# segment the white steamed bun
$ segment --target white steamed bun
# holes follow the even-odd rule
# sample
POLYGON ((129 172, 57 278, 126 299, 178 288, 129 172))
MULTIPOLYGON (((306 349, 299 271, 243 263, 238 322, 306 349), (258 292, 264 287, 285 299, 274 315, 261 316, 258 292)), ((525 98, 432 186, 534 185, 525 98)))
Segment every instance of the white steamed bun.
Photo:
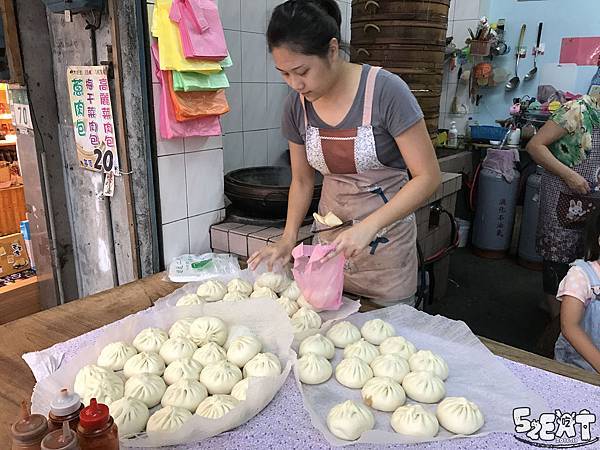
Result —
POLYGON ((361 391, 362 398, 365 404, 379 411, 390 412, 394 411, 405 403, 406 397, 404 390, 399 383, 388 377, 374 377, 366 382, 361 391))
POLYGON ((185 318, 178 320, 173 324, 169 330, 169 337, 172 338, 181 337, 189 339, 189 330, 191 325, 195 319, 193 318, 185 318))
POLYGON ((179 298, 176 303, 176 306, 187 306, 196 305, 200 304, 205 303, 205 300, 201 298, 197 295, 193 293, 189 293, 191 294, 186 294, 179 298))
POLYGON ((195 360, 202 364, 202 366, 207 366, 218 362, 226 359, 226 353, 224 349, 215 342, 209 342, 196 350, 192 357, 195 360))
POLYGON ((396 354, 401 357, 407 360, 416 352, 416 348, 411 342, 407 341, 404 337, 400 336, 394 336, 386 339, 381 343, 379 349, 381 354, 396 354))
POLYGON ((191 358, 183 358, 174 361, 166 367, 163 377, 167 385, 171 385, 182 379, 193 379, 198 380, 203 367, 199 362, 191 358))
POLYGON ((250 378, 246 378, 236 383, 231 392, 231 396, 235 398, 240 401, 245 401, 246 399, 250 378))
POLYGON ((264 287, 268 288, 277 293, 282 292, 290 286, 292 280, 289 279, 285 274, 272 272, 267 272, 260 275, 257 279, 255 283, 255 287, 264 287))
POLYGON ((484 417, 477 405, 463 397, 447 397, 438 405, 436 413, 439 423, 447 430, 455 434, 468 435, 472 434, 479 430, 484 425, 484 417))
POLYGON ((111 370, 94 364, 90 364, 85 366, 79 370, 76 376, 74 384, 74 391, 82 397, 85 390, 103 379, 110 378, 115 374, 111 370))
POLYGON ((167 387, 164 380, 160 376, 149 374, 139 374, 128 379, 125 384, 125 389, 124 391, 125 397, 131 397, 141 401, 150 409, 160 403, 162 397, 167 387))
POLYGON ((98 403, 102 403, 110 406, 113 402, 122 398, 124 393, 124 384, 122 378, 112 372, 108 377, 100 379, 87 385, 83 393, 78 393, 81 397, 82 401, 85 405, 89 404, 92 398, 96 398, 98 403))
POLYGON ((137 353, 137 351, 134 347, 129 345, 125 342, 120 341, 118 342, 114 342, 107 345, 102 349, 97 361, 97 365, 114 371, 121 371, 126 361, 137 353))
POLYGON ((321 327, 322 321, 320 317, 316 312, 306 308, 300 308, 292 317, 291 321, 294 333, 298 333, 312 329, 318 329, 321 327))
POLYGON ((328 359, 333 359, 335 352, 335 348, 333 343, 327 338, 320 334, 315 334, 304 339, 301 343, 299 347, 299 355, 303 356, 308 353, 314 353, 322 356, 328 359))
POLYGON ((184 408, 180 407, 167 406, 155 412, 149 419, 145 430, 150 434, 154 432, 174 432, 181 428, 192 416, 191 412, 184 408))
POLYGON ((335 370, 336 379, 343 385, 352 389, 361 389, 367 381, 373 377, 372 369, 369 366, 364 360, 356 357, 349 357, 351 358, 344 359, 339 363, 335 370))
POLYGON ((379 345, 386 339, 395 335, 395 330, 393 326, 389 323, 383 320, 379 319, 374 319, 366 322, 361 328, 361 333, 364 338, 370 343, 375 345, 379 345))
POLYGON ((290 317, 297 312, 300 307, 296 302, 287 297, 283 296, 281 297, 280 297, 276 300, 284 309, 287 315, 290 317))
POLYGON ((249 299, 249 297, 240 292, 235 291, 233 292, 229 292, 223 297, 223 301, 227 302, 231 302, 244 301, 249 299))
POLYGON ((208 395, 207 389, 198 381, 194 379, 181 379, 167 388, 162 398, 161 403, 163 407, 170 406, 176 406, 184 408, 194 413, 198 406, 208 395))
POLYGON ((308 353, 298 359, 297 363, 299 378, 302 383, 311 385, 320 384, 330 379, 333 371, 331 363, 323 356, 312 353, 308 353))
POLYGON ((230 394, 234 385, 242 379, 242 373, 238 367, 228 361, 220 361, 216 363, 206 366, 200 374, 200 381, 207 389, 210 394, 230 394))
POLYGON ((162 375, 165 369, 165 363, 162 357, 157 353, 142 351, 128 360, 124 366, 124 374, 126 378, 130 378, 132 376, 144 373, 154 374, 160 376, 162 375))
POLYGON ((228 293, 238 293, 242 294, 246 299, 251 294, 253 290, 253 285, 248 282, 240 278, 236 278, 228 282, 227 287, 228 293))
POLYGON ((288 298, 293 301, 297 301, 301 294, 301 291, 296 281, 292 281, 290 285, 281 293, 281 296, 284 297, 288 298))
POLYGON ((251 299, 260 298, 264 298, 276 300, 278 299, 278 296, 274 291, 267 287, 258 287, 258 288, 254 290, 252 294, 250 296, 251 299))
POLYGON ((243 369, 244 377, 260 377, 277 376, 281 374, 281 364, 277 356, 269 352, 264 353, 260 353, 247 362, 243 369))
POLYGON ((347 321, 343 321, 336 324, 332 326, 330 330, 327 332, 326 337, 332 341, 335 346, 342 349, 351 344, 358 341, 361 337, 361 333, 357 327, 351 323, 347 321))
POLYGON ((122 437, 133 435, 144 431, 149 417, 149 410, 146 404, 132 397, 125 397, 110 404, 110 413, 114 420, 117 426, 119 436, 122 437))
POLYGON ((327 418, 327 424, 329 429, 332 434, 341 439, 350 441, 357 440, 366 431, 372 430, 375 424, 375 420, 373 414, 366 406, 356 402, 349 400, 333 407, 329 412, 327 418))
POLYGON ((210 342, 214 342, 221 346, 224 344, 227 339, 227 326, 220 318, 205 316, 207 317, 201 317, 195 320, 190 327, 190 338, 196 345, 201 346, 210 342))
POLYGON ((162 346, 159 353, 167 365, 179 359, 185 358, 189 358, 193 355, 197 348, 197 347, 190 339, 182 337, 178 337, 174 338, 169 338, 162 346))
POLYGON ((209 280, 198 287, 196 294, 203 300, 207 302, 213 302, 222 300, 224 296, 227 292, 227 286, 223 282, 216 280, 209 280))
POLYGON ((411 371, 407 361, 396 354, 385 354, 376 357, 370 364, 374 374, 377 377, 389 377, 400 384, 406 375, 411 371))
POLYGON ((143 330, 133 339, 133 346, 140 352, 151 352, 158 353, 162 345, 168 339, 168 335, 163 329, 151 327, 143 330))
POLYGON ((369 365, 379 354, 377 347, 372 344, 361 338, 360 340, 349 345, 345 348, 343 353, 345 358, 353 357, 354 356, 359 358, 363 360, 369 365))
POLYGON ((393 414, 391 420, 391 426, 397 433, 405 435, 428 438, 434 437, 438 432, 439 428, 439 424, 434 414, 428 411, 418 404, 408 404, 398 408, 393 414))
POLYGON ((246 363, 256 356, 262 349, 262 344, 258 339, 252 336, 240 336, 231 342, 227 351, 227 360, 241 368, 246 365, 246 363))
POLYGON ((238 400, 230 395, 217 394, 208 397, 200 403, 196 411, 196 414, 209 419, 220 419, 239 404, 238 400))
POLYGON ((421 371, 426 371, 430 372, 443 380, 447 379, 449 370, 447 363, 439 355, 427 350, 420 350, 411 356, 408 361, 412 372, 421 371))
POLYGON ((419 371, 421 372, 411 372, 404 377, 402 385, 408 397, 420 403, 438 403, 445 395, 445 389, 444 382, 438 377, 429 372, 419 371))

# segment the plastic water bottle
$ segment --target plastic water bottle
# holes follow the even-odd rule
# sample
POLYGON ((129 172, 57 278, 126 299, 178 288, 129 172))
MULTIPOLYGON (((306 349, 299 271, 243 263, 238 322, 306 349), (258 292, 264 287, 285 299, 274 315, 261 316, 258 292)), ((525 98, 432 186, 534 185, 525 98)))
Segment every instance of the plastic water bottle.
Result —
POLYGON ((448 133, 448 147, 453 148, 457 148, 458 146, 458 130, 456 126, 456 122, 452 120, 450 129, 448 133))

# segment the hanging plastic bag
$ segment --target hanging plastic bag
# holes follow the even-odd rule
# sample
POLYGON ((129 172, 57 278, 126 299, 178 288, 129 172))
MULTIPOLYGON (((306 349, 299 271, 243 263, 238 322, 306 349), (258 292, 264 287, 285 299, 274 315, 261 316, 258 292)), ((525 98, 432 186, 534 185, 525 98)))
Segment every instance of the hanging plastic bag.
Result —
POLYGON ((183 53, 186 58, 198 58, 210 60, 223 60, 228 53, 222 25, 217 7, 213 0, 173 0, 170 11, 169 18, 178 25, 183 53))
POLYGON ((306 301, 313 305, 318 310, 338 310, 342 304, 342 296, 344 280, 344 272, 345 258, 342 253, 332 259, 325 262, 320 261, 336 248, 330 245, 309 245, 301 244, 293 249, 292 254, 294 258, 293 275, 306 301))
MULTIPOLYGON (((221 128, 219 116, 208 116, 182 122, 176 120, 174 108, 170 94, 170 89, 171 77, 167 72, 157 69, 156 74, 161 84, 160 95, 159 126, 160 134, 163 139, 170 139, 178 137, 203 136, 216 136, 221 135, 221 128)), ((152 46, 152 54, 156 61, 158 61, 159 55, 158 47, 155 42, 152 46)))
POLYGON ((175 91, 182 91, 186 92, 197 91, 212 91, 220 89, 225 89, 230 87, 228 79, 224 71, 213 74, 204 74, 196 72, 186 72, 172 71, 173 83, 173 87, 175 91))
POLYGON ((228 55, 223 61, 212 61, 197 59, 186 59, 183 52, 179 30, 178 26, 169 19, 169 13, 172 4, 172 0, 156 0, 154 9, 152 27, 151 31, 153 36, 158 38, 160 54, 159 65, 162 70, 194 71, 207 74, 220 72, 222 68, 231 67, 232 63, 231 59, 228 55))
MULTIPOLYGON (((174 108, 176 120, 180 122, 208 116, 226 114, 229 110, 229 106, 225 95, 224 90, 200 92, 176 92, 173 88, 172 82, 169 83, 169 92, 174 108)), ((167 72, 166 76, 171 77, 173 73, 167 72)))

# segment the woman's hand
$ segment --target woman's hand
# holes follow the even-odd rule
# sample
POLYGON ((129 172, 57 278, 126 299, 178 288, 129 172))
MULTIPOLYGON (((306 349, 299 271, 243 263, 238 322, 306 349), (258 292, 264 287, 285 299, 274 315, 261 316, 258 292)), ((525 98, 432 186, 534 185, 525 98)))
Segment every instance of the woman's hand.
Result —
POLYGON ((248 265, 253 271, 263 262, 267 264, 268 271, 272 271, 274 265, 281 265, 282 267, 290 261, 292 251, 296 244, 293 240, 283 238, 273 245, 268 245, 253 254, 248 260, 248 265))
POLYGON ((339 233, 335 240, 331 244, 336 249, 322 259, 323 263, 335 257, 340 254, 344 255, 346 259, 356 256, 359 252, 366 248, 374 239, 377 233, 377 229, 373 229, 365 222, 361 222, 348 229, 339 233))
POLYGON ((571 190, 579 194, 586 194, 590 192, 590 188, 589 184, 585 178, 573 170, 569 169, 565 177, 563 177, 564 182, 568 185, 571 190))

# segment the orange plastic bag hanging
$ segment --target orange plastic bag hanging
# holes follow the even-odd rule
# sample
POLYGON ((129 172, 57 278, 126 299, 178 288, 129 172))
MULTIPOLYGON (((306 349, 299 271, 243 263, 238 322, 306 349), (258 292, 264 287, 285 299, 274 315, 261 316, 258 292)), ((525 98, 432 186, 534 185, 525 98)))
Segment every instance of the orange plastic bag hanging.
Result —
POLYGON ((202 117, 219 115, 227 113, 230 109, 223 89, 215 91, 195 91, 185 92, 175 91, 173 87, 172 72, 168 71, 167 82, 170 95, 174 108, 176 120, 181 122, 202 117))

